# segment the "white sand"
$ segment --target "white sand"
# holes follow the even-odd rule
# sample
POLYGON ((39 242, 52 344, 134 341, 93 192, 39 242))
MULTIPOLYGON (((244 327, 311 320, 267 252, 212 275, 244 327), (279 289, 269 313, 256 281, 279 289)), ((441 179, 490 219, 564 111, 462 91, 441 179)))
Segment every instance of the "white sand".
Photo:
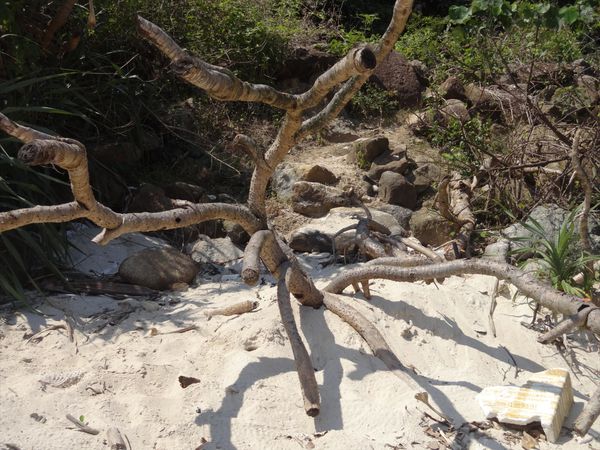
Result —
MULTIPOLYGON (((207 282, 182 294, 168 294, 167 299, 181 299, 177 304, 131 301, 120 302, 104 297, 61 295, 50 298, 37 312, 23 311, 8 316, 0 326, 0 444, 12 444, 23 450, 108 449, 105 430, 114 425, 129 439, 132 449, 196 449, 206 439, 203 449, 361 449, 432 448, 436 439, 424 434, 424 428, 435 423, 423 417, 424 405, 416 403, 411 392, 375 358, 358 334, 329 311, 294 307, 315 366, 322 399, 322 412, 315 420, 305 415, 291 351, 278 316, 274 287, 267 284, 251 290, 235 279, 219 283, 207 282), (207 322, 204 309, 258 297, 260 310, 237 317, 216 317, 207 322), (39 343, 27 342, 24 336, 64 322, 65 313, 76 321, 75 343, 70 342, 64 330, 51 331, 39 343), (83 376, 76 384, 64 388, 47 386, 45 392, 39 380, 49 375, 82 372, 83 376), (64 415, 81 416, 101 433, 95 436, 75 431, 64 415), (103 315, 134 308, 124 321, 96 332, 92 331, 107 321, 103 315), (181 334, 150 335, 152 327, 162 333, 192 325, 198 329, 181 334), (182 390, 178 382, 179 374, 202 380, 182 390), (32 419, 32 412, 45 417, 45 424, 32 419)), ((357 295, 354 304, 376 323, 400 359, 430 380, 424 388, 457 423, 484 419, 474 396, 485 386, 524 383, 528 374, 548 368, 568 366, 555 347, 536 344, 536 333, 521 326, 519 321, 530 320, 531 310, 520 297, 514 306, 510 298, 500 296, 495 318, 498 338, 485 333, 492 278, 480 276, 448 278, 442 286, 375 281, 371 288, 374 297, 370 304, 357 295), (508 351, 521 370, 517 378, 508 351)), ((565 425, 569 427, 599 379, 600 357, 573 347, 581 373, 572 379, 576 397, 572 411, 565 425)), ((468 435, 466 448, 521 448, 513 437, 520 433, 494 429, 468 435)), ((600 423, 596 423, 587 442, 571 436, 565 428, 558 446, 541 442, 540 448, 600 449, 600 423)), ((332 268, 315 273, 320 286, 325 284, 332 268)))

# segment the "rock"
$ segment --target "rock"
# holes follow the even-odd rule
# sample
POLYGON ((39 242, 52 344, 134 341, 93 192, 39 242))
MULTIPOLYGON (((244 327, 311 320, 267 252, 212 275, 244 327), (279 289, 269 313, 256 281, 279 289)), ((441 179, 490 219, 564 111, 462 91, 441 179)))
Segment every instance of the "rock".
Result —
POLYGON ((415 187, 417 191, 417 194, 421 194, 428 190, 434 182, 439 182, 443 177, 443 172, 436 164, 424 164, 418 167, 406 175, 407 180, 411 182, 415 187))
POLYGON ((121 236, 104 245, 98 245, 91 240, 103 230, 101 228, 72 221, 66 234, 70 244, 68 248, 68 257, 73 269, 88 275, 114 275, 118 270, 119 266, 125 259, 134 254, 149 247, 163 247, 168 246, 167 242, 159 238, 150 236, 135 232, 121 236))
POLYGON ((186 251, 191 257, 195 261, 199 263, 212 263, 222 265, 239 259, 243 257, 243 251, 234 245, 230 238, 219 238, 213 239, 203 236, 195 242, 186 246, 186 251))
POLYGON ((497 86, 490 86, 483 88, 471 83, 465 87, 466 97, 477 113, 487 116, 492 117, 494 120, 508 124, 516 123, 527 111, 526 98, 521 89, 517 89, 514 85, 506 85, 501 88, 497 86))
POLYGON ((428 208, 422 208, 412 214, 410 221, 410 229, 414 237, 418 239, 423 245, 439 246, 452 239, 453 234, 456 232, 456 226, 441 216, 439 213, 428 208))
POLYGON ((204 189, 196 185, 188 183, 182 182, 174 182, 163 187, 165 195, 171 199, 176 199, 185 200, 196 203, 206 201, 204 189))
POLYGON ((510 241, 506 239, 501 239, 496 242, 487 245, 482 256, 484 258, 489 259, 494 261, 506 263, 509 259, 509 254, 511 247, 510 241))
POLYGON ((162 148, 163 144, 162 138, 152 129, 148 127, 140 128, 137 134, 137 141, 140 148, 145 152, 152 152, 162 148))
POLYGON ((431 127, 435 120, 435 112, 432 110, 428 110, 424 111, 420 111, 409 114, 405 121, 405 124, 413 133, 418 134, 423 133, 431 127))
POLYGON ((386 137, 380 136, 379 137, 359 139, 353 143, 351 151, 347 155, 347 161, 350 163, 355 163, 360 167, 364 169, 380 155, 389 150, 389 141, 386 137))
POLYGON ((292 206, 295 212, 311 217, 320 217, 326 214, 331 208, 342 206, 348 206, 352 203, 349 198, 341 190, 318 183, 300 181, 295 183, 293 187, 292 206))
POLYGON ((233 243, 239 246, 244 246, 248 241, 250 237, 241 225, 231 221, 223 221, 223 227, 226 233, 227 237, 229 237, 233 243))
POLYGON ((467 97, 466 98, 465 88, 462 82, 458 77, 454 76, 450 76, 440 85, 439 90, 439 94, 445 99, 455 99, 459 100, 466 101, 467 97))
POLYGON ((166 195, 163 189, 157 186, 150 184, 142 184, 138 190, 134 195, 129 206, 129 212, 159 212, 168 210, 173 208, 172 201, 166 195))
MULTIPOLYGON (((538 222, 544 231, 545 236, 555 241, 563 222, 569 213, 565 210, 554 204, 540 205, 534 208, 528 216, 538 222)), ((519 223, 515 223, 501 231, 501 235, 509 240, 516 239, 531 239, 535 236, 519 223)), ((588 224, 588 229, 592 246, 595 251, 600 251, 600 219, 594 216, 590 216, 588 224)), ((513 242, 511 242, 511 247, 523 247, 528 242, 513 242)), ((576 220, 576 230, 578 230, 579 222, 580 221, 576 220)))
POLYGON ((385 204, 380 204, 375 207, 375 210, 385 212, 391 215, 399 224, 403 230, 409 230, 410 226, 410 219, 413 213, 410 209, 395 205, 385 204))
POLYGON ((399 102, 401 107, 414 106, 420 103, 422 93, 425 89, 425 85, 413 66, 408 63, 406 59, 393 49, 389 54, 377 67, 370 80, 384 89, 392 93, 399 102))
POLYGON ((361 137, 356 132, 356 126, 350 122, 338 118, 321 130, 320 135, 327 141, 331 143, 347 143, 355 141, 361 137))
POLYGON ((293 185, 300 179, 300 175, 296 167, 284 163, 279 165, 275 170, 271 182, 271 188, 278 198, 282 200, 290 200, 293 195, 293 185))
POLYGON ((141 251, 130 256, 120 264, 118 274, 127 282, 158 290, 164 290, 169 288, 176 283, 190 283, 199 271, 199 266, 188 256, 183 254, 171 247, 164 247, 162 248, 149 248, 141 251))
POLYGON ((114 143, 102 144, 92 148, 90 151, 92 157, 108 167, 120 166, 137 163, 143 155, 143 150, 131 142, 116 142, 114 143))
MULTIPOLYGON (((311 220, 308 224, 302 226, 291 232, 288 240, 288 244, 293 250, 301 252, 332 252, 332 238, 338 231, 347 226, 357 224, 357 218, 364 217, 364 211, 360 208, 351 208, 341 207, 332 209, 327 216, 320 218, 311 220)), ((374 220, 387 227, 390 231, 392 235, 403 235, 405 232, 396 219, 390 214, 375 209, 369 208, 374 220)), ((351 231, 336 238, 336 250, 343 251, 349 244, 353 235, 351 231)))
POLYGON ((379 183, 379 188, 378 197, 383 201, 388 203, 405 207, 414 210, 417 205, 417 193, 415 188, 403 175, 390 171, 382 173, 379 183))
POLYGON ((511 386, 497 386, 484 388, 476 397, 487 419, 496 418, 501 422, 522 426, 535 422, 540 422, 548 441, 553 443, 558 440, 563 423, 570 411, 573 401, 573 393, 568 370, 558 368, 546 370, 535 374, 521 387, 511 386))
POLYGON ((315 182, 327 185, 333 185, 337 184, 339 178, 332 172, 327 168, 323 166, 319 165, 315 165, 308 169, 306 173, 302 177, 302 181, 315 182))
POLYGON ((456 119, 463 123, 468 122, 471 118, 469 112, 465 103, 460 100, 454 99, 447 100, 445 105, 441 107, 439 111, 442 122, 446 124, 452 119, 456 119))
POLYGON ((405 158, 400 159, 396 159, 380 165, 377 160, 372 163, 367 175, 374 180, 379 180, 384 172, 391 172, 399 174, 406 174, 411 169, 415 167, 415 163, 405 158))

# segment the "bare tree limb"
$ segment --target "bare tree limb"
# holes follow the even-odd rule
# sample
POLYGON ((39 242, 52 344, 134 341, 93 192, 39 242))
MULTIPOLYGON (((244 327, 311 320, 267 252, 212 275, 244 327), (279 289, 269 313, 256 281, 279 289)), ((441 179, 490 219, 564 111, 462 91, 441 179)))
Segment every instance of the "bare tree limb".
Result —
POLYGON ((318 415, 320 410, 320 400, 318 387, 312 362, 300 335, 297 328, 290 302, 290 294, 286 286, 286 279, 289 273, 289 266, 286 262, 284 267, 281 271, 283 276, 279 280, 277 288, 277 299, 281 318, 292 348, 304 400, 304 407, 307 415, 313 417, 318 415))
POLYGON ((574 429, 582 436, 586 434, 597 419, 600 415, 600 386, 598 386, 596 390, 580 414, 577 418, 574 425, 574 429))
POLYGON ((386 342, 384 338, 378 330, 368 319, 341 297, 327 292, 324 297, 324 303, 325 307, 346 322, 359 333, 370 347, 376 357, 383 361, 390 371, 404 382, 412 390, 416 392, 420 392, 421 388, 409 374, 406 368, 395 355, 386 342))
POLYGON ((260 230, 252 235, 246 246, 244 253, 243 263, 241 276, 245 283, 253 287, 258 281, 260 274, 260 257, 265 244, 269 239, 274 240, 273 233, 269 230, 260 230))
MULTIPOLYGON (((493 276, 508 281, 518 288, 522 294, 534 300, 548 309, 567 315, 576 314, 585 303, 579 298, 558 291, 536 279, 531 275, 507 264, 489 261, 471 260, 457 260, 442 263, 410 268, 395 267, 376 265, 367 265, 346 271, 335 277, 325 289, 325 292, 336 293, 341 293, 343 289, 357 281, 378 278, 400 281, 414 282, 418 280, 443 278, 455 275, 470 274, 477 274, 493 276)), ((588 315, 587 327, 596 334, 600 334, 600 312, 594 311, 588 315)))
POLYGON ((585 305, 588 307, 582 307, 580 311, 576 314, 568 317, 559 323, 552 329, 538 337, 537 342, 544 344, 551 342, 567 333, 571 332, 576 329, 586 324, 589 315, 593 310, 597 310, 600 308, 589 305, 585 305))

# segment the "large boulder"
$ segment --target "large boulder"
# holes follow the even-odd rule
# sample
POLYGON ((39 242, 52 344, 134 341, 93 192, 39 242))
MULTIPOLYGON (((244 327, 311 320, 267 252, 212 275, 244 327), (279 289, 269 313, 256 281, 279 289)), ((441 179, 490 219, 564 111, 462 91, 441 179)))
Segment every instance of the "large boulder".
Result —
POLYGON ((121 278, 130 283, 139 285, 158 290, 164 290, 169 289, 174 283, 190 283, 199 271, 199 266, 188 256, 183 254, 171 247, 165 247, 161 248, 151 248, 143 250, 130 256, 123 261, 119 267, 118 272, 121 278))
POLYGON ((527 112, 527 101, 524 92, 524 86, 515 87, 514 85, 481 87, 473 83, 471 83, 465 87, 466 96, 475 111, 485 116, 488 116, 499 122, 507 124, 517 123, 520 118, 527 112))
POLYGON ((392 93, 403 107, 410 106, 414 106, 420 103, 422 94, 425 89, 425 84, 415 69, 405 58, 396 51, 392 51, 388 55, 377 67, 370 80, 382 88, 392 93))
POLYGON ((318 183, 300 181, 293 184, 292 206, 294 211, 300 214, 311 217, 320 217, 326 214, 334 207, 347 206, 351 205, 351 199, 340 190, 335 188, 318 183))
POLYGON ((456 226, 440 215, 439 212, 427 208, 423 208, 414 212, 410 220, 410 228, 413 236, 425 245, 438 246, 443 244, 451 240, 453 235, 456 231, 456 226))
POLYGON ((408 208, 414 210, 417 205, 417 195, 416 188, 403 175, 389 171, 382 174, 379 183, 379 188, 378 197, 384 202, 408 208))
MULTIPOLYGON (((342 207, 332 209, 327 216, 312 220, 307 224, 296 229, 289 235, 288 244, 293 250, 301 252, 332 252, 333 236, 340 230, 348 226, 358 224, 358 218, 365 217, 365 214, 362 208, 351 208, 342 207)), ((369 208, 373 219, 386 227, 390 230, 391 235, 405 235, 404 229, 392 215, 385 212, 369 208)), ((336 238, 336 249, 341 252, 349 245, 353 235, 351 231, 343 234, 336 238)))

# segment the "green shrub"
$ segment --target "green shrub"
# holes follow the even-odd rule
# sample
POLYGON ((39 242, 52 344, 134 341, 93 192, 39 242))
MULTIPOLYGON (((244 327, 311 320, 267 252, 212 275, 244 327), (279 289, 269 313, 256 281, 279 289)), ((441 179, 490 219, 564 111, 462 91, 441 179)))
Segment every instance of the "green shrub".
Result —
POLYGON ((349 103, 350 112, 363 119, 377 117, 382 118, 392 116, 399 108, 399 103, 393 94, 372 84, 365 84, 349 103))
POLYGON ((541 265, 540 275, 549 278, 555 288, 569 294, 581 297, 590 297, 590 293, 594 276, 586 270, 586 262, 600 260, 600 255, 589 255, 582 251, 579 245, 579 234, 576 228, 576 217, 580 212, 582 208, 576 208, 566 216, 556 237, 552 240, 539 222, 532 218, 522 224, 531 234, 533 238, 515 238, 511 240, 525 245, 516 249, 511 253, 519 255, 526 254, 533 254, 533 260, 541 265), (584 273, 584 281, 582 286, 575 285, 572 278, 580 273, 584 273))

